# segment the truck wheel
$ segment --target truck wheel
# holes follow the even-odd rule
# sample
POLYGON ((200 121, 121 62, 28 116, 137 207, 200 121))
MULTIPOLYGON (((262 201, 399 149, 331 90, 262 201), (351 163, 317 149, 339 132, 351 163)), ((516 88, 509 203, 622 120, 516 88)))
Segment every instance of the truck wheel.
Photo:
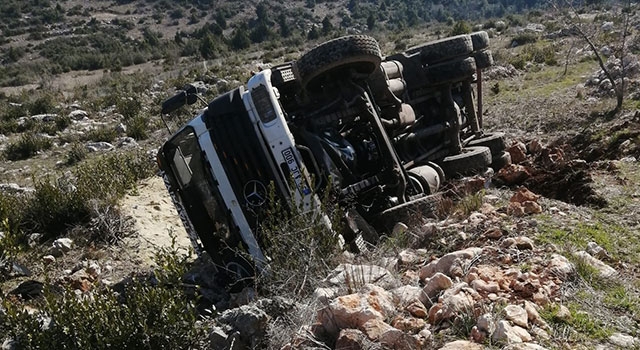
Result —
POLYGON ((479 138, 471 140, 466 146, 483 146, 489 148, 492 156, 497 156, 501 155, 506 148, 505 135, 504 133, 488 133, 479 138))
POLYGON ((480 31, 469 34, 471 38, 473 48, 473 52, 478 51, 485 49, 489 46, 489 36, 487 32, 483 31, 480 31))
POLYGON ((304 54, 300 58, 297 62, 298 71, 303 87, 311 83, 321 75, 337 69, 351 68, 363 74, 370 74, 378 68, 382 60, 382 54, 378 43, 374 38, 364 35, 355 35, 337 38, 324 43, 304 54))
POLYGON ((223 283, 228 289, 234 292, 238 292, 246 286, 251 284, 255 275, 255 267, 248 259, 248 258, 241 255, 228 252, 225 258, 224 266, 219 268, 221 270, 223 283))
POLYGON ((437 218, 443 199, 442 193, 437 193, 423 197, 392 207, 381 212, 378 216, 378 221, 380 225, 390 230, 397 222, 403 222, 407 224, 417 219, 426 218, 437 218))
POLYGON ((477 69, 484 69, 490 67, 494 64, 494 62, 491 51, 489 50, 484 50, 486 51, 475 52, 474 57, 477 69))
POLYGON ((424 45, 413 48, 411 48, 405 52, 409 55, 411 55, 419 52, 421 60, 424 64, 432 64, 444 61, 453 58, 461 56, 469 56, 473 51, 473 44, 470 36, 465 34, 430 42, 424 45))
POLYGON ((480 146, 472 146, 461 149, 463 151, 459 154, 446 157, 440 162, 440 165, 444 171, 447 178, 451 178, 462 175, 468 175, 487 168, 492 163, 491 152, 488 147, 480 146))
POLYGON ((447 62, 429 66, 425 69, 425 74, 430 83, 434 85, 452 83, 462 81, 472 76, 476 71, 475 61, 471 56, 463 59, 447 62))

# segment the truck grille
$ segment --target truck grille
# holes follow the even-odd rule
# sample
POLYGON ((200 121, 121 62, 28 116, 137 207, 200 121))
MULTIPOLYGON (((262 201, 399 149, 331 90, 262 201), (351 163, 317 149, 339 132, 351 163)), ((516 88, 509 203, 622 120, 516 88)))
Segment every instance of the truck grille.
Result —
MULTIPOLYGON (((212 102, 205 117, 212 141, 236 196, 242 205, 244 214, 254 229, 258 218, 256 213, 260 211, 256 202, 248 203, 245 193, 245 185, 259 181, 267 190, 270 183, 274 180, 274 176, 261 146, 259 137, 242 103, 237 103, 240 99, 238 90, 234 90, 228 94, 237 94, 231 98, 235 107, 233 111, 227 110, 217 110, 224 113, 218 114, 212 107, 216 101, 212 102)), ((268 193, 263 193, 266 201, 268 193)), ((227 95, 219 97, 228 99, 227 95)), ((266 206, 265 202, 262 207, 266 206)))

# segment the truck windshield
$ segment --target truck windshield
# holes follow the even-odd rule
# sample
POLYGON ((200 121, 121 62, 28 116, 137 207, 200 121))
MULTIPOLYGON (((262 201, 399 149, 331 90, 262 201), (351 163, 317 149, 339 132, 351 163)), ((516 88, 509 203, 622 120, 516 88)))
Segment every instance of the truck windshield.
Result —
POLYGON ((237 247, 240 242, 236 235, 231 234, 228 222, 227 210, 225 210, 216 186, 214 186, 215 180, 210 170, 209 165, 200 147, 195 131, 188 126, 166 144, 164 155, 170 166, 173 176, 179 187, 178 194, 193 226, 206 250, 210 252, 219 250, 224 247, 237 247))

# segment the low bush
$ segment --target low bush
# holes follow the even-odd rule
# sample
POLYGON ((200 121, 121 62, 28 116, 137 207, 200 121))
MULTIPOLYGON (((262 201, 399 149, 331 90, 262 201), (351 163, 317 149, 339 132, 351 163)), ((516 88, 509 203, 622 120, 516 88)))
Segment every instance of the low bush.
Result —
POLYGON ((29 118, 25 120, 21 123, 15 122, 16 128, 15 132, 20 133, 36 133, 52 135, 56 135, 59 131, 63 131, 65 129, 71 124, 71 119, 67 116, 62 116, 58 115, 52 120, 48 120, 46 121, 29 118))
POLYGON ((45 234, 45 238, 51 238, 64 231, 76 223, 80 223, 88 220, 90 213, 86 198, 79 192, 67 186, 59 186, 49 177, 36 182, 35 187, 35 191, 28 202, 23 214, 22 225, 23 229, 27 232, 41 232, 45 234))
POLYGON ((127 191, 135 187, 137 181, 152 175, 155 168, 154 164, 143 152, 130 152, 126 153, 112 154, 96 158, 79 165, 69 176, 55 180, 49 176, 34 181, 36 190, 32 193, 22 194, 4 194, 0 196, 0 214, 25 233, 39 232, 44 234, 46 238, 54 238, 72 227, 79 225, 87 225, 95 217, 94 213, 115 205, 118 199, 125 195, 127 191))
MULTIPOLYGON (((5 218, 0 221, 0 239, 0 283, 4 282, 9 277, 13 267, 13 263, 20 251, 21 243, 20 241, 21 237, 18 232, 14 230, 8 219, 5 218)), ((0 201, 2 201, 3 197, 0 197, 0 201)), ((4 217, 4 215, 0 216, 0 217, 4 217)))
POLYGON ((96 290, 90 295, 78 295, 69 289, 58 294, 46 286, 44 292, 44 300, 39 301, 37 312, 29 312, 20 305, 5 299, 3 305, 6 310, 5 322, 0 328, 23 349, 206 349, 208 345, 207 326, 198 316, 195 303, 186 296, 184 291, 170 282, 175 282, 175 273, 182 270, 185 261, 175 250, 163 252, 163 258, 156 260, 160 263, 157 275, 158 284, 152 285, 147 281, 133 279, 120 294, 109 288, 96 290))
POLYGON ((530 62, 541 64, 554 65, 558 64, 556 51, 553 45, 549 44, 536 44, 524 46, 518 56, 513 56, 508 59, 508 62, 516 68, 521 70, 525 68, 526 64, 530 62))
POLYGON ((51 140, 42 136, 36 135, 30 133, 28 134, 23 134, 20 139, 8 145, 4 152, 4 155, 6 159, 14 161, 27 159, 34 156, 40 151, 50 149, 53 144, 51 140))
POLYGON ((143 140, 148 138, 149 121, 147 116, 143 115, 138 115, 132 118, 127 119, 125 123, 127 132, 127 136, 131 137, 137 140, 143 140))
POLYGON ((131 119, 137 116, 141 110, 142 106, 139 100, 131 97, 121 98, 116 102, 116 111, 124 116, 125 120, 131 119))
POLYGON ((471 33, 472 31, 471 25, 467 22, 463 20, 456 22, 452 29, 450 33, 450 36, 454 36, 458 35, 471 33))
POLYGON ((102 126, 91 130, 84 135, 83 139, 88 141, 105 142, 113 142, 118 136, 115 128, 111 127, 102 126))
POLYGON ((71 145, 66 157, 66 165, 73 165, 78 163, 83 160, 87 157, 88 151, 86 147, 80 143, 76 142, 71 145))
POLYGON ((537 34, 536 33, 528 32, 523 32, 514 36, 512 39, 510 46, 520 46, 528 44, 537 42, 539 38, 537 34))
POLYGON ((327 226, 325 219, 330 219, 310 212, 304 212, 300 206, 295 203, 286 204, 273 199, 273 194, 269 202, 272 203, 262 227, 261 235, 265 241, 266 253, 271 259, 269 274, 263 287, 279 295, 282 294, 294 296, 306 295, 314 290, 319 285, 318 276, 324 276, 335 267, 336 256, 340 252, 338 231, 342 216, 340 208, 327 197, 323 201, 322 207, 324 212, 329 214, 332 227, 327 226))
POLYGON ((8 120, 0 120, 0 134, 6 135, 8 134, 12 134, 18 132, 19 128, 19 126, 16 120, 12 119, 8 120))
POLYGON ((55 118, 55 126, 56 130, 61 131, 65 130, 65 129, 71 125, 71 118, 68 116, 60 116, 60 115, 55 118))
POLYGON ((94 159, 79 166, 75 171, 77 191, 82 192, 84 197, 88 200, 93 199, 101 200, 110 204, 116 204, 117 200, 123 196, 136 185, 137 181, 152 176, 156 168, 155 163, 144 153, 140 151, 134 151, 130 152, 110 154, 94 159))
POLYGON ((550 44, 544 45, 532 45, 524 47, 522 53, 528 61, 531 61, 537 63, 543 63, 549 65, 556 65, 557 61, 556 52, 554 46, 550 44))
POLYGON ((131 236, 136 232, 134 226, 134 221, 132 217, 124 215, 117 206, 105 206, 95 205, 92 211, 92 218, 88 225, 89 227, 89 241, 105 244, 115 244, 119 242, 124 238, 131 236))
POLYGON ((2 111, 2 117, 1 119, 9 121, 10 120, 15 120, 21 117, 23 117, 27 115, 27 108, 22 104, 17 103, 12 105, 7 105, 2 111))
POLYGON ((43 94, 32 101, 29 102, 27 107, 31 115, 43 114, 48 113, 55 113, 56 109, 54 102, 54 96, 51 94, 43 94))

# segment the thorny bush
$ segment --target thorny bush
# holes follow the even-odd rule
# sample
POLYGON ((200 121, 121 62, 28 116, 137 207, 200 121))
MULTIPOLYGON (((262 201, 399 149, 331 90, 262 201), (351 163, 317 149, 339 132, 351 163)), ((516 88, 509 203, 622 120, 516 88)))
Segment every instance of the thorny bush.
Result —
POLYGON ((0 320, 0 331, 17 342, 19 348, 32 349, 207 349, 207 322, 198 316, 195 301, 189 300, 182 289, 178 287, 176 276, 186 270, 185 259, 174 249, 158 251, 156 260, 158 264, 157 283, 135 279, 127 285, 121 294, 110 288, 99 289, 91 294, 77 294, 69 289, 58 294, 48 286, 44 288, 44 298, 35 302, 36 312, 28 312, 21 304, 4 299, 3 306, 6 310, 6 316, 0 320))
MULTIPOLYGON (((318 276, 325 276, 335 265, 336 257, 340 250, 339 226, 342 217, 341 210, 328 194, 322 199, 321 208, 321 213, 327 213, 326 217, 313 211, 305 211, 301 205, 292 200, 288 204, 274 199, 275 195, 272 187, 270 202, 270 206, 260 232, 265 243, 267 257, 271 258, 268 275, 264 282, 266 288, 279 295, 303 296, 313 291, 318 285, 318 276)), ((332 192, 328 189, 326 193, 332 192)))
MULTIPOLYGON (((133 152, 105 155, 82 164, 69 175, 56 180, 49 176, 34 180, 35 186, 35 191, 31 193, 17 194, 0 194, 0 211, 11 224, 16 226, 25 233, 40 232, 45 235, 44 239, 56 237, 71 227, 89 223, 93 216, 92 213, 101 212, 95 208, 103 208, 116 205, 118 199, 134 188, 138 180, 149 177, 153 174, 154 165, 144 152, 133 152)), ((26 241, 25 234, 22 241, 26 241)))

